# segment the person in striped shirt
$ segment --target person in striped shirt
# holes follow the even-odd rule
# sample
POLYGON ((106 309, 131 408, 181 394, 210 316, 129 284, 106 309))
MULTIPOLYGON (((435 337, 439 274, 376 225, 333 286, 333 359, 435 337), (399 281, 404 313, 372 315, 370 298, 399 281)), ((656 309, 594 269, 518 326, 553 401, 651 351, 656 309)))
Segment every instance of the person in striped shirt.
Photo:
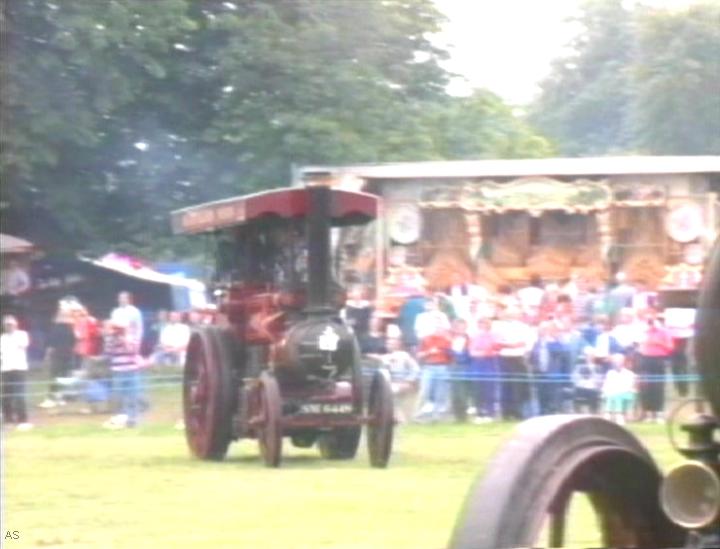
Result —
POLYGON ((120 413, 112 417, 102 425, 107 428, 116 429, 136 426, 138 420, 140 405, 140 375, 141 363, 134 335, 128 330, 128 326, 120 322, 110 320, 104 324, 103 352, 112 372, 113 392, 117 395, 120 413))

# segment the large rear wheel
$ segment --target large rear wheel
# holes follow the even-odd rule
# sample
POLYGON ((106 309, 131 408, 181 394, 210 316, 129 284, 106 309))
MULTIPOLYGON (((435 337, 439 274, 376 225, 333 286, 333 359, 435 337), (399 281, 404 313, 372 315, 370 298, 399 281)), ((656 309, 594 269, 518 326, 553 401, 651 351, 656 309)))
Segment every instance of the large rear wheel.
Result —
POLYGON ((720 240, 718 240, 708 261, 700 299, 695 339, 695 351, 703 389, 705 396, 709 401, 716 417, 720 417, 720 384, 717 379, 720 374, 720 328, 720 240))
POLYGON ((522 423, 515 434, 494 457, 486 472, 472 488, 456 525, 449 549, 490 549, 539 546, 562 547, 567 542, 566 535, 571 498, 577 493, 586 495, 597 520, 597 540, 591 544, 612 547, 631 547, 650 548, 675 547, 684 545, 684 533, 667 519, 661 509, 658 497, 661 475, 649 454, 632 434, 613 423, 595 417, 558 415, 535 418, 522 423))
POLYGON ((235 358, 232 336, 214 327, 200 329, 193 333, 188 344, 183 379, 183 405, 186 439, 191 452, 198 458, 208 460, 222 460, 225 456, 232 437, 232 417, 235 406, 233 367, 235 358))

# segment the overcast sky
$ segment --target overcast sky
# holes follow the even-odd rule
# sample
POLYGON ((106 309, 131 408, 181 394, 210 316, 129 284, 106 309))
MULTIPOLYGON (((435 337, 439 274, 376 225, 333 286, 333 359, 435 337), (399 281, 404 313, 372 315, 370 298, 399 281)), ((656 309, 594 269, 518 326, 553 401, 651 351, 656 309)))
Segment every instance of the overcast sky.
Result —
MULTIPOLYGON (((532 100, 538 90, 537 85, 549 71, 551 61, 563 53, 563 48, 577 32, 577 27, 567 20, 577 13, 580 0, 435 0, 436 4, 449 20, 444 31, 438 38, 441 44, 448 45, 452 56, 446 68, 464 76, 468 83, 455 82, 451 88, 451 93, 465 93, 472 88, 483 87, 492 90, 513 105, 523 105, 532 100)), ((675 9, 691 4, 694 0, 625 0, 629 5, 638 2, 675 9)))

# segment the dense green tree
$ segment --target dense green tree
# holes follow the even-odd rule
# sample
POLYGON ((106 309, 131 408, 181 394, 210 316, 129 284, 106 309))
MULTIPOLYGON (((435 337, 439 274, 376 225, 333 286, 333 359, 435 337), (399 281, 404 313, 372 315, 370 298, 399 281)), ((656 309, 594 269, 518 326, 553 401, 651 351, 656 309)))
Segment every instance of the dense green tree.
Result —
POLYGON ((578 22, 578 34, 569 46, 568 54, 555 61, 550 75, 542 85, 542 93, 531 109, 530 120, 543 132, 557 142, 562 153, 570 155, 586 155, 636 152, 656 154, 711 154, 720 152, 720 8, 716 2, 698 3, 685 10, 667 11, 646 8, 639 4, 631 8, 620 0, 589 0, 584 3, 578 22))
POLYGON ((631 15, 620 0, 592 0, 585 2, 583 10, 577 21, 577 37, 570 43, 567 56, 555 61, 549 76, 542 84, 542 94, 531 110, 530 121, 544 133, 555 140, 563 153, 569 155, 591 155, 626 150, 629 144, 629 137, 626 126, 626 114, 631 95, 631 87, 629 70, 633 48, 633 24, 631 15))
POLYGON ((7 0, 2 3, 2 121, 3 227, 50 245, 95 253, 111 248, 161 257, 178 251, 178 240, 170 238, 168 216, 172 209, 207 200, 289 183, 292 165, 545 154, 546 144, 519 122, 497 97, 482 93, 466 100, 446 96, 447 74, 439 62, 447 55, 429 40, 442 21, 431 0, 367 2, 340 0, 256 0, 252 1, 134 0, 7 0))
POLYGON ((660 154, 679 154, 720 153, 720 3, 707 3, 693 6, 682 12, 645 11, 639 21, 637 57, 634 69, 635 92, 631 111, 633 115, 630 121, 638 148, 660 154))

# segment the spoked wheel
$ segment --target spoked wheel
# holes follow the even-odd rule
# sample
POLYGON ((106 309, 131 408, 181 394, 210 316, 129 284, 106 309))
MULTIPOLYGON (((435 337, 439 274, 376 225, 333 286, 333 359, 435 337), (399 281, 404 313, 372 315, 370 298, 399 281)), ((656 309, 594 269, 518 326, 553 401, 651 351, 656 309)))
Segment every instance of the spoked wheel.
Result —
MULTIPOLYGON (((361 425, 335 428, 331 432, 321 434, 317 441, 322 458, 336 460, 347 460, 352 459, 356 456, 361 436, 361 425)), ((353 414, 359 417, 362 413, 363 409, 362 384, 362 377, 359 350, 356 349, 353 354, 352 377, 352 386, 353 414)))
POLYGON ((526 546, 560 547, 564 545, 570 501, 574 493, 585 493, 596 516, 600 539, 591 545, 651 548, 683 546, 685 533, 670 522, 662 512, 658 498, 661 476, 654 462, 640 442, 630 433, 613 423, 595 417, 559 415, 536 418, 522 423, 514 436, 493 459, 484 476, 472 487, 455 528, 449 549, 491 549, 526 546))
POLYGON ((183 405, 186 439, 191 452, 198 458, 208 460, 220 460, 224 458, 232 438, 232 417, 235 405, 232 369, 234 358, 231 336, 215 328, 206 328, 193 333, 189 342, 186 357, 183 380, 183 405))
POLYGON ((279 467, 282 453, 282 406, 278 382, 274 376, 267 372, 262 372, 257 389, 258 393, 258 404, 260 416, 257 432, 261 455, 267 467, 279 467))
POLYGON ((385 370, 379 370, 374 373, 370 388, 368 409, 369 423, 367 429, 367 440, 371 466, 379 468, 383 468, 387 466, 392 449, 394 429, 394 411, 392 390, 389 375, 385 370))

